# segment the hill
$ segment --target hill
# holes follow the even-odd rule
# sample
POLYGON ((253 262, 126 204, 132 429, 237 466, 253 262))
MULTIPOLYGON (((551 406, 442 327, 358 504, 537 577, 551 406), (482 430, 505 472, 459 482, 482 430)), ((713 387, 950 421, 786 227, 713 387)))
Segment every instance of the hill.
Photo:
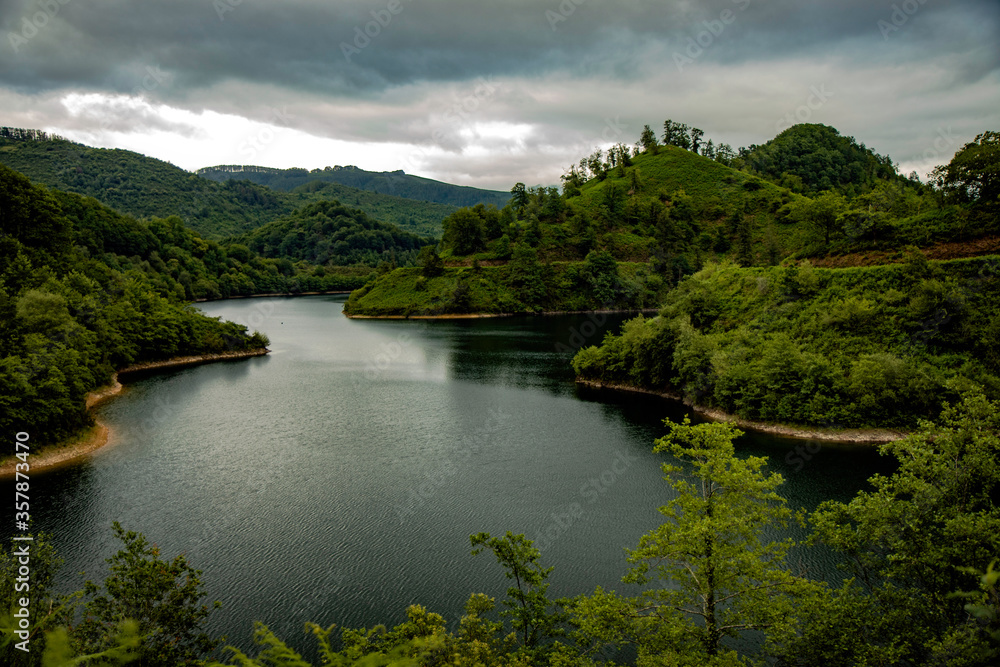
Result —
POLYGON ((430 203, 333 184, 309 184, 290 192, 277 191, 246 179, 215 181, 190 173, 169 163, 126 150, 93 148, 32 130, 0 127, 0 163, 28 176, 34 182, 63 191, 89 196, 121 212, 141 218, 179 216, 187 226, 208 238, 220 239, 244 233, 292 212, 309 203, 326 199, 338 199, 384 222, 394 223, 411 232, 428 235, 439 228, 440 220, 456 210, 456 206, 430 203))
POLYGON ((471 206, 480 203, 502 206, 510 199, 510 193, 454 185, 407 174, 401 170, 390 172, 370 172, 354 166, 339 166, 308 170, 300 168, 280 169, 247 165, 222 165, 200 169, 196 172, 201 176, 220 182, 235 179, 247 180, 281 191, 290 191, 316 181, 339 184, 376 193, 455 206, 471 206))
POLYGON ((412 264, 418 250, 425 245, 436 243, 435 239, 422 237, 403 231, 398 227, 373 220, 361 210, 348 208, 336 201, 330 202, 325 201, 308 205, 288 216, 267 224, 239 239, 252 250, 269 257, 283 257, 294 260, 306 260, 312 263, 342 265, 364 264, 373 267, 384 261, 393 264, 412 264))
POLYGON ((863 194, 880 182, 901 180, 917 188, 919 181, 904 178, 898 175, 891 158, 877 153, 851 137, 842 136, 835 128, 820 124, 799 124, 785 130, 763 145, 752 145, 739 151, 743 166, 760 175, 797 192, 813 194, 826 190, 834 190, 848 196, 863 194))
MULTIPOLYGON (((30 432, 33 444, 52 444, 91 424, 85 405, 86 393, 109 382, 112 371, 123 366, 177 356, 258 349, 267 345, 267 339, 238 325, 209 318, 186 306, 184 291, 196 267, 193 257, 199 254, 201 266, 224 261, 218 250, 178 224, 147 226, 78 195, 50 193, 10 169, 0 166, 0 406, 0 428, 9 433, 30 432), (173 245, 163 237, 168 233, 189 248, 173 245)), ((240 276, 237 266, 221 264, 215 269, 234 279, 240 276)))
POLYGON ((942 402, 973 383, 984 387, 990 396, 1000 396, 1000 356, 995 342, 1000 338, 1000 256, 935 262, 914 251, 903 264, 847 269, 816 269, 809 264, 747 269, 728 263, 710 264, 669 293, 658 318, 629 321, 618 335, 608 336, 600 346, 581 350, 572 362, 580 379, 682 394, 701 407, 718 408, 745 419, 836 428, 855 427, 915 427, 917 419, 936 417, 942 402))

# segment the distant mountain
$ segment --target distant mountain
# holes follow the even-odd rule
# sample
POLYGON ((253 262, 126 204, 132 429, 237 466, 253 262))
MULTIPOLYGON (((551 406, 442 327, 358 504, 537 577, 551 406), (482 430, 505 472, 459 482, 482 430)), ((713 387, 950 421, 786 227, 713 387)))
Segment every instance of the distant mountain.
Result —
POLYGON ((198 175, 220 182, 235 179, 243 179, 283 191, 290 191, 315 181, 340 184, 377 193, 456 206, 472 206, 479 203, 503 206, 511 198, 508 192, 481 189, 465 186, 454 185, 407 174, 401 170, 390 172, 370 172, 354 166, 339 166, 310 170, 300 168, 284 169, 242 165, 222 165, 198 170, 198 175))
POLYGON ((456 210, 456 206, 382 194, 333 183, 313 182, 287 193, 246 179, 207 179, 169 163, 127 150, 94 148, 35 130, 0 128, 0 163, 28 176, 32 181, 48 187, 92 197, 120 212, 142 218, 179 216, 187 226, 207 238, 221 239, 245 233, 316 201, 335 199, 361 210, 380 221, 398 225, 407 231, 423 235, 439 235, 441 220, 456 210))

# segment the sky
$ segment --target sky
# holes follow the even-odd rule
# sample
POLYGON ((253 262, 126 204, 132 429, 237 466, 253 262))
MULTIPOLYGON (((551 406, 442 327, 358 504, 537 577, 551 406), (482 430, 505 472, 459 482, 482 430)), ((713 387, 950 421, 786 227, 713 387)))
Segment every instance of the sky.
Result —
POLYGON ((799 121, 830 125, 923 177, 984 130, 1000 130, 1000 2, 996 0, 490 0, 0 0, 0 125, 42 129, 91 146, 131 149, 190 170, 221 164, 316 168, 351 164, 373 171, 397 170, 459 184, 509 191, 514 183, 556 185, 568 166, 600 146, 636 142, 645 123, 661 134, 666 118, 704 129, 705 137, 737 147, 763 143, 799 121))

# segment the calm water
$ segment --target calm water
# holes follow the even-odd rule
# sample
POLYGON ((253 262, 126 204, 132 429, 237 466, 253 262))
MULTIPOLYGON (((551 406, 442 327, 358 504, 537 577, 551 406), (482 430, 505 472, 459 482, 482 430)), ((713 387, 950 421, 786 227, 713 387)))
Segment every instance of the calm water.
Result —
MULTIPOLYGON (((660 522, 656 508, 671 498, 659 468, 664 456, 651 453, 652 441, 663 433, 662 418, 683 416, 679 406, 655 397, 578 392, 563 345, 598 343, 603 334, 586 316, 419 322, 347 320, 341 313, 343 297, 304 297, 230 301, 202 305, 207 314, 246 323, 270 335, 273 352, 267 357, 180 370, 135 382, 99 412, 114 433, 113 443, 83 464, 32 479, 32 501, 37 528, 52 533, 65 563, 58 581, 62 590, 80 589, 83 578, 103 579, 106 559, 118 549, 109 527, 113 520, 144 534, 168 556, 182 551, 201 570, 209 595, 224 605, 212 615, 211 629, 241 648, 251 648, 252 621, 261 620, 301 650, 313 645, 301 632, 304 621, 353 627, 403 621, 407 604, 421 603, 455 624, 471 591, 502 597, 508 584, 492 555, 470 556, 469 535, 479 531, 524 533, 542 547, 544 564, 555 565, 550 592, 554 597, 590 592, 596 585, 628 591, 619 581, 626 568, 623 550, 660 522)), ((787 480, 782 490, 793 505, 810 508, 825 498, 849 498, 882 464, 873 453, 826 446, 808 461, 786 463, 790 448, 804 443, 747 435, 739 442, 741 454, 766 454, 787 480)), ((816 573, 832 571, 826 554, 814 551, 800 554, 816 573)))

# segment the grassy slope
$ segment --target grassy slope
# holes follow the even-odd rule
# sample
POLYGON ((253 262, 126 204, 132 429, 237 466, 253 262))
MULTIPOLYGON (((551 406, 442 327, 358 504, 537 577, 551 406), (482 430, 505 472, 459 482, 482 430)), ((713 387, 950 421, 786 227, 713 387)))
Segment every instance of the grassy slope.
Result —
POLYGON ((417 267, 400 268, 379 277, 376 281, 352 293, 344 312, 353 315, 378 316, 405 316, 480 313, 489 314, 587 310, 601 308, 642 309, 655 308, 665 295, 665 285, 658 277, 650 276, 645 264, 619 262, 618 267, 620 283, 617 300, 611 303, 601 303, 593 298, 579 273, 580 263, 554 262, 546 266, 549 294, 541 303, 529 305, 520 300, 518 291, 509 285, 509 272, 506 266, 447 268, 441 276, 425 279, 417 267), (461 281, 468 289, 466 298, 456 305, 456 291, 461 281))
MULTIPOLYGON (((782 258, 804 246, 810 232, 801 225, 776 223, 774 214, 782 204, 800 197, 787 190, 750 174, 738 171, 692 152, 673 146, 660 146, 657 155, 643 154, 632 159, 633 167, 627 168, 638 170, 640 187, 636 194, 641 210, 647 210, 653 201, 662 201, 681 191, 692 199, 696 219, 704 232, 713 233, 717 227, 725 227, 727 217, 743 211, 752 222, 754 253, 762 263, 769 228, 773 230, 782 258)), ((581 188, 581 197, 570 200, 593 217, 598 215, 607 190, 613 184, 629 192, 631 180, 629 175, 621 176, 613 168, 605 181, 591 180, 581 188)), ((720 257, 719 253, 706 249, 705 256, 720 257)), ((723 255, 735 257, 735 248, 723 255)))

